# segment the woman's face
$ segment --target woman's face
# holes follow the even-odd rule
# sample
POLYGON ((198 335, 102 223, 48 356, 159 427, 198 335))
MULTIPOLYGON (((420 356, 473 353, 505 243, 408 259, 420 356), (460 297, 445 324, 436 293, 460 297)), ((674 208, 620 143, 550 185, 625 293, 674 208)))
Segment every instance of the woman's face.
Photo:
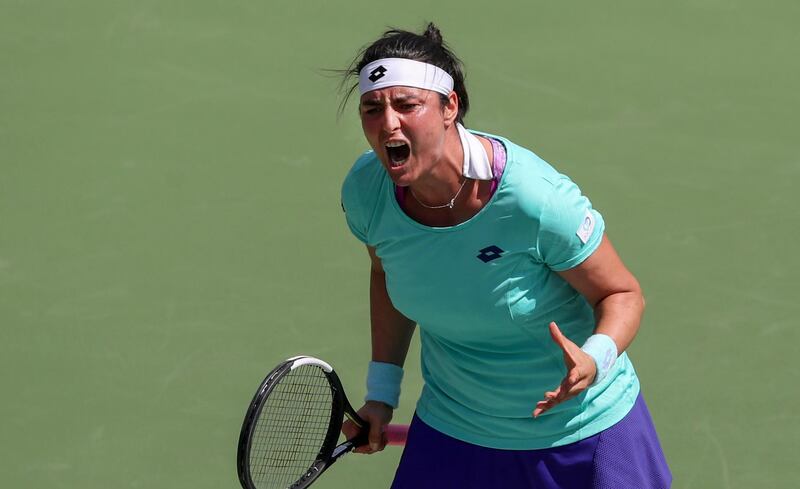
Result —
POLYGON ((359 109, 362 126, 366 138, 396 185, 401 186, 408 186, 429 173, 444 154, 445 132, 454 122, 457 111, 457 97, 451 92, 448 105, 443 106, 437 92, 416 88, 397 86, 367 92, 361 96, 359 109))

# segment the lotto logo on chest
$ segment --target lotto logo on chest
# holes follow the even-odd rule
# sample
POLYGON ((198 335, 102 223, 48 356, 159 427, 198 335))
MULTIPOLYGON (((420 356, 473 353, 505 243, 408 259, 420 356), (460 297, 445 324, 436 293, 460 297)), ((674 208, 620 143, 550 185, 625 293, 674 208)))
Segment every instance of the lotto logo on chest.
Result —
POLYGON ((488 263, 499 258, 503 255, 504 251, 496 245, 492 245, 479 250, 478 259, 485 263, 488 263))

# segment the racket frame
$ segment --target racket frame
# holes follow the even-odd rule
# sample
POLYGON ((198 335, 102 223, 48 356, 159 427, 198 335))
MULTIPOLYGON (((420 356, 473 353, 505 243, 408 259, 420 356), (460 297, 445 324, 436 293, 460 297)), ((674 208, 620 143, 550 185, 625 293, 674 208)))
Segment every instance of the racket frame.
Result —
POLYGON ((247 410, 240 434, 237 457, 237 469, 240 482, 244 489, 258 489, 252 479, 249 468, 252 435, 266 401, 281 379, 294 369, 304 365, 314 365, 320 368, 328 379, 332 396, 331 417, 326 435, 315 460, 303 475, 295 483, 288 485, 289 489, 305 489, 339 458, 355 448, 368 443, 368 430, 361 429, 359 435, 336 446, 345 416, 362 429, 368 425, 355 411, 347 399, 339 377, 329 364, 314 357, 306 356, 298 356, 287 359, 274 368, 261 383, 247 410))

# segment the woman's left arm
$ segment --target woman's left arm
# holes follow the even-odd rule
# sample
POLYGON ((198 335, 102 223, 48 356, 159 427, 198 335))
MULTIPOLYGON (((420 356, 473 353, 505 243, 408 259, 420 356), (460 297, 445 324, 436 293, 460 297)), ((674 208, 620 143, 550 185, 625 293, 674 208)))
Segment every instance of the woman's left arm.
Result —
POLYGON ((626 267, 605 234, 600 244, 590 257, 574 268, 557 273, 575 289, 584 296, 594 310, 596 324, 594 333, 608 335, 614 340, 619 355, 626 350, 633 340, 639 328, 645 305, 643 295, 638 281, 626 267))
MULTIPOLYGON (((645 303, 639 283, 633 275, 625 266, 605 234, 600 244, 590 257, 576 267, 557 273, 575 289, 584 296, 594 310, 596 324, 594 333, 609 336, 615 343, 618 355, 627 349, 637 333, 644 309, 645 303)), ((563 335, 555 323, 550 323, 550 331, 553 339, 563 351, 567 374, 559 385, 552 391, 545 393, 543 400, 538 403, 533 413, 535 417, 556 405, 575 396, 590 386, 593 382, 597 373, 595 361, 577 345, 563 335)))

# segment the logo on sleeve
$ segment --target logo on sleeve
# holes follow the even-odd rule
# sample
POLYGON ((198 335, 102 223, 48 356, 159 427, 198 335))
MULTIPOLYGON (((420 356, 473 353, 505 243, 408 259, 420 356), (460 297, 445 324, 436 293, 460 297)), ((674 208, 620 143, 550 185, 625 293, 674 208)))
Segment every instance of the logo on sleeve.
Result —
POLYGON ((587 209, 584 217, 576 233, 579 238, 583 244, 587 243, 593 232, 596 223, 596 219, 589 209, 587 209))

